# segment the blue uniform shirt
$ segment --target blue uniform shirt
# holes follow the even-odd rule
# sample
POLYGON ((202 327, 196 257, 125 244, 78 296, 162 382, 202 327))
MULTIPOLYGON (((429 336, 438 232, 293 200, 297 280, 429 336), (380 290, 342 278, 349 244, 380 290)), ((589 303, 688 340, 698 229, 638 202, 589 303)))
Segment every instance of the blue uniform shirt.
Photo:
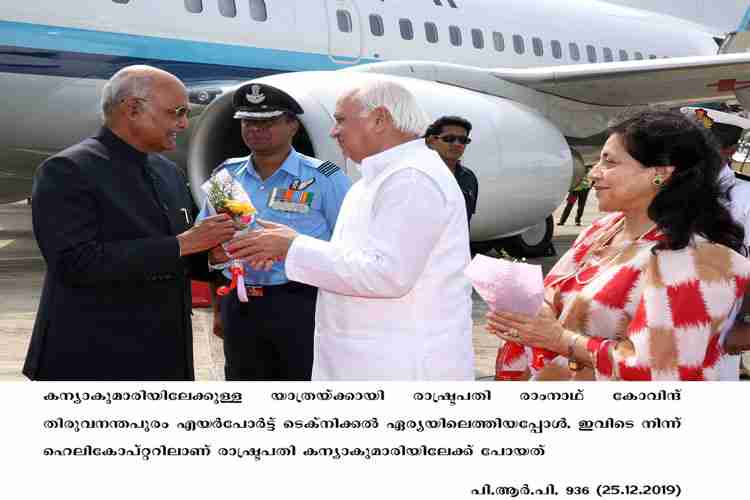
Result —
MULTIPOLYGON (((334 164, 301 154, 292 149, 291 153, 278 169, 264 181, 255 170, 251 156, 226 160, 216 169, 226 168, 233 177, 241 184, 257 210, 256 216, 263 220, 284 224, 305 235, 325 240, 330 239, 344 197, 351 185, 350 179, 334 164), (310 209, 307 213, 302 213, 279 210, 269 206, 274 188, 283 191, 292 188, 311 193, 313 197, 310 209)), ((288 282, 283 262, 276 262, 270 271, 257 271, 245 265, 245 284, 250 285, 276 285, 288 282)), ((201 220, 210 214, 207 203, 205 200, 197 220, 201 220)), ((224 269, 224 277, 231 278, 229 271, 224 269)))

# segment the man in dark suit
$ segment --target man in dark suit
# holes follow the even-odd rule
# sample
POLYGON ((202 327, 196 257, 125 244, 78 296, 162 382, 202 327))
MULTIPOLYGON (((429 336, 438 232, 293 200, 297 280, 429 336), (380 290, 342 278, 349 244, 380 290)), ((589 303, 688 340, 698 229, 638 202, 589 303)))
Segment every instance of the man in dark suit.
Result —
POLYGON ((98 134, 47 159, 36 172, 32 193, 33 231, 47 265, 47 273, 23 373, 34 380, 193 380, 190 275, 208 275, 206 250, 231 238, 235 229, 226 215, 215 216, 191 228, 194 206, 185 182, 174 164, 157 153, 176 148, 176 135, 187 127, 188 100, 185 86, 172 74, 147 66, 130 66, 116 73, 103 89, 102 106, 104 125, 98 134))

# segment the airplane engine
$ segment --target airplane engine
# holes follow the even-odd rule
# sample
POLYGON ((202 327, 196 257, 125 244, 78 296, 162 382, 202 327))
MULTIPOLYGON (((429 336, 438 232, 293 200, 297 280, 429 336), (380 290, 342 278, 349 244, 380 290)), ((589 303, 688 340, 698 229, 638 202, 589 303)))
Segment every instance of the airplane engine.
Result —
MULTIPOLYGON (((477 211, 471 223, 471 241, 489 241, 523 233, 526 229, 544 222, 564 198, 573 177, 573 157, 565 139, 555 126, 535 110, 513 101, 443 84, 423 80, 363 73, 321 72, 276 74, 256 80, 283 90, 294 98, 305 112, 299 116, 302 126, 294 144, 300 152, 335 162, 355 180, 359 178, 359 166, 344 158, 337 144, 329 135, 334 123, 333 115, 337 98, 349 88, 373 79, 395 79, 411 90, 420 104, 433 119, 446 115, 459 115, 473 123, 472 142, 467 149, 462 163, 474 171, 479 181, 479 195, 477 211)), ((233 119, 232 99, 235 87, 212 101, 192 126, 187 159, 190 182, 196 200, 203 200, 200 186, 215 167, 227 158, 248 155, 240 134, 239 121, 233 119)))

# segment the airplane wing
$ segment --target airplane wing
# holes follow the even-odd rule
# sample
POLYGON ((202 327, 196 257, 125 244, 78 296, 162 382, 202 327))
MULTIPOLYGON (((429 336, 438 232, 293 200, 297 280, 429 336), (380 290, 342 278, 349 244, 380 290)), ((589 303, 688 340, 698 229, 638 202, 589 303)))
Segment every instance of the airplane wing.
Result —
POLYGON ((518 98, 518 88, 524 88, 589 105, 616 107, 662 104, 674 106, 700 102, 733 99, 744 89, 750 89, 750 52, 716 55, 589 64, 583 64, 529 68, 484 68, 446 63, 421 61, 397 61, 367 64, 340 71, 368 72, 423 79, 461 87, 503 97, 518 98))
POLYGON ((588 104, 607 106, 630 106, 650 104, 665 104, 674 105, 692 102, 735 98, 735 91, 750 88, 750 53, 730 54, 621 62, 518 69, 499 68, 490 70, 496 78, 528 87, 544 93, 588 104))

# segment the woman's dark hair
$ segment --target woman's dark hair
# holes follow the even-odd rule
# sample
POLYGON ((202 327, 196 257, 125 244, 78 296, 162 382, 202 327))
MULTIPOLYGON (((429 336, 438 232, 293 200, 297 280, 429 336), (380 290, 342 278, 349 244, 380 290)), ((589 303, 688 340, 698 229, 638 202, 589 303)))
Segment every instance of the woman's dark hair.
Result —
POLYGON ((723 165, 716 141, 704 127, 694 120, 676 111, 649 110, 634 115, 609 126, 609 134, 616 134, 621 138, 628 153, 646 167, 675 166, 673 173, 663 185, 648 208, 648 215, 665 234, 666 240, 658 244, 654 250, 668 249, 677 250, 686 247, 696 234, 737 251, 743 250, 744 228, 734 221, 727 207, 729 200, 726 192, 721 190, 718 177, 723 165))

